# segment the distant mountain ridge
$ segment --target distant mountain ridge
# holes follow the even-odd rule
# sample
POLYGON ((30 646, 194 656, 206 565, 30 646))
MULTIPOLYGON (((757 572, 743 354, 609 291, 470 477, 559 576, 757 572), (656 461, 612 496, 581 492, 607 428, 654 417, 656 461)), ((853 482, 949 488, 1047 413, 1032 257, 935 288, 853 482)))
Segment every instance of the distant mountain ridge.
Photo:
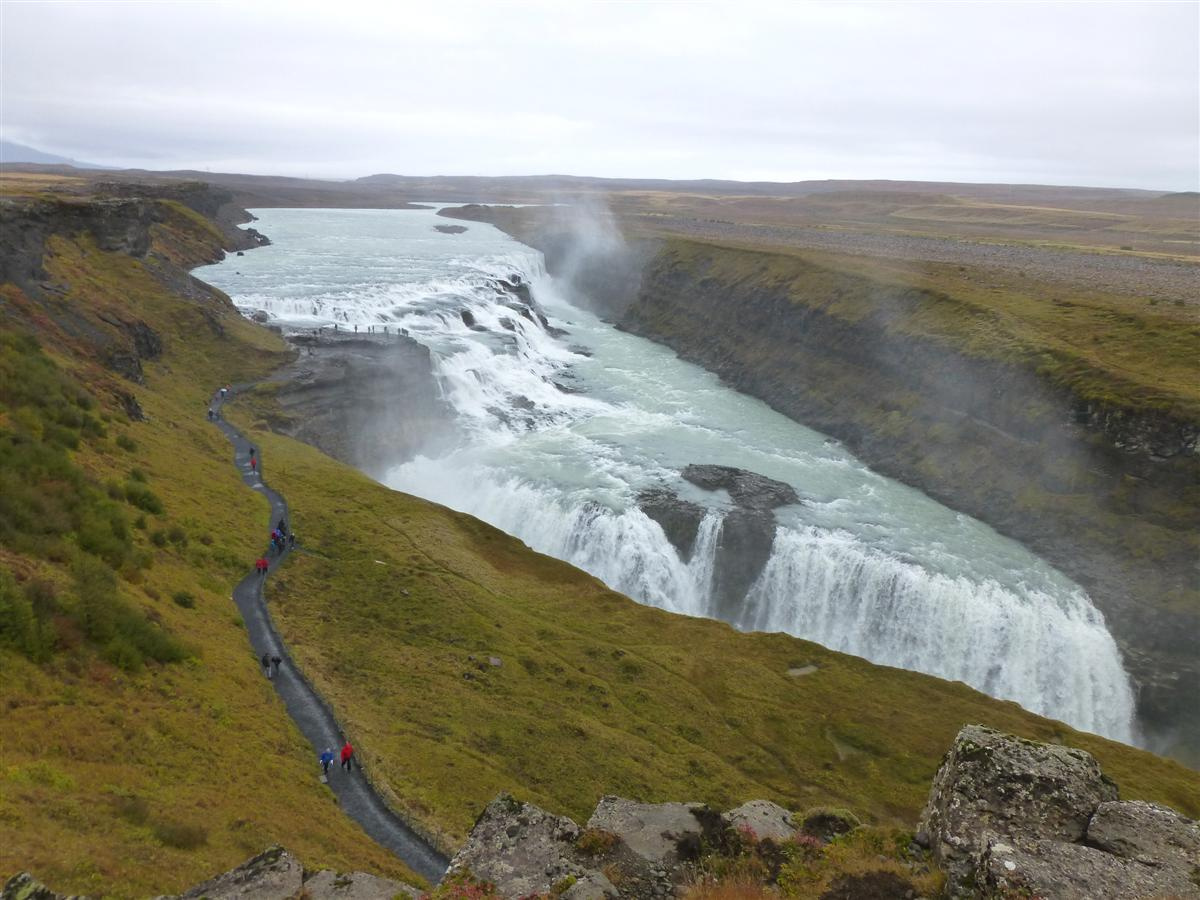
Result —
POLYGON ((102 169, 107 167, 62 156, 45 152, 32 147, 5 140, 0 140, 0 164, 15 163, 30 163, 50 165, 65 165, 85 169, 102 169))
POLYGON ((964 182, 903 181, 880 179, 830 179, 787 182, 686 179, 609 178, 558 174, 511 176, 415 176, 381 173, 355 179, 353 184, 420 190, 439 186, 453 189, 528 190, 573 192, 593 190, 606 191, 658 191, 781 197, 796 197, 843 192, 944 193, 990 199, 1032 196, 1043 202, 1047 196, 1076 199, 1149 198, 1162 196, 1162 191, 1128 188, 1112 188, 1060 185, 972 183, 964 182))

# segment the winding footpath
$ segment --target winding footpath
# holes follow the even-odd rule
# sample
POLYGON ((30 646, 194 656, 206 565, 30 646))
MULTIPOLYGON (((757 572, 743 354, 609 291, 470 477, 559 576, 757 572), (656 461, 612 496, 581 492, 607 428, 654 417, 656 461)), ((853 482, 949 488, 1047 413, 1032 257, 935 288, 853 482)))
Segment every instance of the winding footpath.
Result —
MULTIPOLYGON (((335 766, 330 768, 328 787, 334 792, 343 811, 358 823, 372 839, 395 854, 414 871, 435 884, 442 878, 449 861, 393 812, 365 777, 355 755, 355 772, 348 774, 336 765, 337 754, 345 738, 330 707, 295 666, 269 615, 263 593, 264 577, 256 573, 247 576, 234 588, 233 597, 243 618, 256 658, 278 656, 283 660, 272 680, 290 715, 313 748, 314 779, 318 770, 317 756, 327 747, 335 753, 335 766)), ((283 497, 266 485, 261 476, 261 453, 256 472, 250 464, 250 444, 240 432, 220 417, 220 406, 234 396, 232 391, 225 400, 215 399, 212 406, 217 415, 215 422, 233 445, 235 463, 245 484, 267 497, 271 508, 268 531, 282 519, 290 526, 289 510, 283 497)), ((278 555, 267 557, 271 573, 284 561, 290 551, 284 549, 278 555)))

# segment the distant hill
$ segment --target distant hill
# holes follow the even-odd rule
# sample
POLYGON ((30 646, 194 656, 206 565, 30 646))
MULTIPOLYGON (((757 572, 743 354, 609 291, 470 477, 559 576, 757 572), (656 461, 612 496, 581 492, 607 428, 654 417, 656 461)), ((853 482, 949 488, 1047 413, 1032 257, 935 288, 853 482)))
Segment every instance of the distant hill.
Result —
POLYGON ((830 179, 789 182, 747 182, 713 179, 685 180, 590 177, 555 174, 526 176, 410 176, 383 173, 357 178, 352 184, 435 195, 442 199, 469 195, 477 198, 490 193, 506 194, 614 192, 658 192, 715 195, 779 197, 804 197, 821 194, 859 193, 866 192, 898 195, 935 193, 974 198, 991 202, 1086 203, 1138 198, 1147 199, 1159 196, 1161 192, 1147 190, 1056 185, 1030 185, 911 181, 830 179))
POLYGON ((84 162, 53 154, 44 152, 28 146, 5 140, 0 140, 0 163, 32 163, 50 165, 63 165, 86 169, 101 169, 107 167, 88 162, 84 162))

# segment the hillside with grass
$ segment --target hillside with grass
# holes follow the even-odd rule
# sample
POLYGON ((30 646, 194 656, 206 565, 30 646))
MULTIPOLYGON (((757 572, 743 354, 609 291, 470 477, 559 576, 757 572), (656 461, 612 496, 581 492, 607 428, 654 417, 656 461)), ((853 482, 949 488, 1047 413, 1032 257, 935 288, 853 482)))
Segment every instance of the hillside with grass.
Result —
MULTIPOLYGON (((263 548, 266 501, 243 486, 223 436, 204 418, 208 399, 219 384, 263 379, 291 358, 278 336, 241 318, 223 296, 187 275, 184 268, 215 256, 221 234, 200 212, 175 199, 86 199, 37 194, 4 204, 6 223, 24 222, 31 241, 7 249, 0 291, 0 671, 1 816, 9 827, 0 854, 0 876, 27 868, 60 890, 133 897, 179 890, 278 842, 311 865, 406 876, 405 869, 344 818, 317 777, 316 763, 253 658, 229 591, 263 548)), ((1090 750, 1128 797, 1162 802, 1193 816, 1200 814, 1200 776, 1175 762, 1073 730, 955 683, 874 665, 785 635, 741 634, 722 624, 648 609, 471 517, 387 489, 306 445, 269 432, 275 394, 264 391, 233 403, 226 412, 260 446, 266 477, 289 500, 300 547, 267 585, 268 603, 294 658, 332 706, 383 792, 398 810, 455 847, 492 796, 504 789, 556 812, 582 817, 602 794, 705 801, 724 807, 761 796, 797 809, 844 805, 869 822, 912 829, 942 754, 966 721, 1090 750)))
POLYGON ((315 776, 316 763, 253 659, 229 592, 261 549, 268 509, 264 500, 243 488, 230 463, 227 441, 204 420, 209 392, 227 379, 260 377, 288 357, 277 338, 244 322, 222 295, 198 288, 172 259, 188 264, 220 252, 212 225, 175 206, 155 209, 154 238, 144 256, 98 249, 96 233, 72 231, 73 210, 63 214, 61 234, 48 234, 39 275, 0 287, 0 771, 0 816, 7 825, 0 855, 0 877, 28 868, 60 890, 131 898, 179 890, 280 841, 311 863, 408 877, 406 869, 344 817, 315 776), (162 344, 154 359, 139 357, 127 325, 136 323, 144 345, 152 332, 162 344), (114 371, 138 361, 141 384, 114 371))

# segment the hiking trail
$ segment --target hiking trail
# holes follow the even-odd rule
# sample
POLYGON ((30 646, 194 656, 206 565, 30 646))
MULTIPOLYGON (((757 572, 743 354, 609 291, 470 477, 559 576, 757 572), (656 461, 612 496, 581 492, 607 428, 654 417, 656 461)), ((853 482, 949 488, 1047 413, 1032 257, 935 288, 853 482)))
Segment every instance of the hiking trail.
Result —
MULTIPOLYGON (((263 654, 281 656, 282 662, 271 682, 299 729, 312 746, 313 778, 319 778, 318 756, 327 746, 337 753, 346 739, 328 703, 297 669, 267 610, 262 585, 291 552, 286 546, 278 554, 266 557, 270 565, 266 576, 250 573, 235 586, 232 596, 243 618, 256 662, 263 654)), ((343 811, 361 826, 372 839, 398 856, 411 869, 434 884, 441 880, 449 860, 394 812, 366 778, 360 764, 351 775, 332 768, 327 782, 343 811)), ((222 406, 236 395, 237 389, 231 389, 228 396, 213 398, 214 423, 221 429, 234 447, 234 462, 246 486, 261 493, 270 502, 269 532, 280 519, 292 525, 286 500, 263 481, 261 450, 257 454, 257 471, 250 466, 250 442, 220 415, 222 406)), ((357 765, 361 757, 356 751, 354 760, 357 765)))

